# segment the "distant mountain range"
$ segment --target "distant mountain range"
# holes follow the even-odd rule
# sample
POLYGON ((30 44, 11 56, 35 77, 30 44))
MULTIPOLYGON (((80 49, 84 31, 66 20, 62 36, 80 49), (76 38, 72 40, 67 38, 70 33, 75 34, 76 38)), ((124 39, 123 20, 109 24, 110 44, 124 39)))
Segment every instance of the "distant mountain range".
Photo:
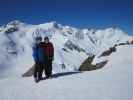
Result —
POLYGON ((94 29, 80 29, 69 26, 64 26, 55 22, 51 22, 37 25, 32 25, 16 20, 0 27, 0 53, 1 51, 0 60, 0 76, 20 75, 20 73, 23 73, 29 68, 33 65, 32 52, 32 46, 34 45, 34 41, 35 37, 40 36, 44 37, 47 36, 49 37, 51 42, 54 44, 55 50, 55 56, 54 60, 53 65, 54 72, 71 71, 79 69, 79 66, 90 56, 94 55, 98 55, 109 48, 112 47, 117 44, 124 43, 128 41, 133 40, 133 37, 129 35, 120 29, 118 28, 109 28, 96 30, 94 29))

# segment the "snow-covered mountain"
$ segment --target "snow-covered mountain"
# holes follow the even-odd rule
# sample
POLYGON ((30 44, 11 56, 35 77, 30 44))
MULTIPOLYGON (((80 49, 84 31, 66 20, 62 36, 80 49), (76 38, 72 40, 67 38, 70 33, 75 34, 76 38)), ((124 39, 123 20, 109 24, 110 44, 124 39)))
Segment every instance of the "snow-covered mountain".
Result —
POLYGON ((33 65, 32 52, 32 45, 33 47, 35 37, 40 36, 44 37, 47 36, 51 38, 49 39, 53 42, 55 49, 55 56, 53 64, 53 71, 55 72, 70 71, 77 70, 81 64, 88 56, 97 55, 103 51, 115 45, 116 44, 128 41, 133 40, 133 37, 130 36, 118 28, 111 28, 95 30, 96 29, 79 29, 68 26, 64 26, 55 22, 51 22, 37 25, 32 25, 21 22, 17 20, 11 22, 6 25, 0 27, 0 53, 1 51, 0 60, 0 77, 13 76, 20 76, 28 69, 33 65))

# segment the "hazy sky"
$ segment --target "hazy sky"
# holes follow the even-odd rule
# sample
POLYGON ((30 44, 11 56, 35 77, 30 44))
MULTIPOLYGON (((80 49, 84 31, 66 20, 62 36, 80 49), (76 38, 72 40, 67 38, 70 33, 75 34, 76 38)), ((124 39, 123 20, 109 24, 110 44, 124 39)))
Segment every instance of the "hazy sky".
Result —
POLYGON ((80 28, 104 28, 113 26, 114 27, 119 27, 125 31, 126 32, 133 35, 133 0, 0 0, 0 25, 6 24, 10 21, 14 20, 18 20, 23 21, 27 23, 34 24, 38 24, 47 22, 52 21, 56 21, 61 24, 65 25, 69 25, 80 28))

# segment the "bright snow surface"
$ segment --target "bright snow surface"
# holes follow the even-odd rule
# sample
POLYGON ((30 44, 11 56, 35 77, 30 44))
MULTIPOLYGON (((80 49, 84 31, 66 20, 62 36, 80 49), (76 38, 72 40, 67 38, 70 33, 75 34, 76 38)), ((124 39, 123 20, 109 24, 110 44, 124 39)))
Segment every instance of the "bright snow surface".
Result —
POLYGON ((64 75, 65 76, 61 75, 59 77, 42 81, 37 84, 34 82, 32 78, 18 78, 9 78, 1 80, 0 81, 0 90, 1 88, 0 95, 0 100, 133 100, 133 94, 132 96, 133 90, 133 72, 132 68, 133 62, 133 53, 132 55, 133 46, 129 45, 130 46, 121 46, 117 48, 117 52, 113 53, 107 58, 109 62, 107 64, 104 68, 98 70, 87 72, 71 74, 71 73, 64 75))

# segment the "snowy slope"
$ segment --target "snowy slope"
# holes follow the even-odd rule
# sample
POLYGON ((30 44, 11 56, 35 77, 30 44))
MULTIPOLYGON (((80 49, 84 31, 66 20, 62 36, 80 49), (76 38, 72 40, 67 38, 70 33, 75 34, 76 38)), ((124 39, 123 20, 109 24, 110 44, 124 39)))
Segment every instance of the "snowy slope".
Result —
POLYGON ((44 37, 45 36, 49 36, 51 41, 53 42, 55 49, 55 56, 54 60, 53 65, 54 72, 73 71, 78 69, 81 64, 87 57, 92 55, 96 55, 110 47, 114 45, 115 44, 131 40, 133 39, 133 37, 129 36, 124 32, 121 30, 117 28, 111 28, 95 30, 91 29, 92 30, 84 29, 79 29, 68 26, 64 26, 56 23, 57 22, 52 22, 43 24, 35 25, 30 25, 16 20, 11 22, 6 25, 1 27, 0 30, 0 48, 1 46, 0 50, 1 53, 0 58, 0 77, 16 77, 20 76, 32 66, 34 62, 33 63, 32 54, 32 47, 34 43, 34 38, 39 35, 40 36, 44 37))
POLYGON ((0 93, 0 100, 133 100, 133 94, 132 96, 133 90, 133 79, 132 81, 133 72, 132 68, 133 62, 132 63, 133 56, 132 54, 133 46, 129 45, 127 46, 121 46, 117 48, 117 52, 113 53, 107 58, 109 61, 105 67, 99 70, 92 71, 88 72, 71 74, 60 76, 57 78, 42 81, 37 84, 34 83, 32 78, 16 78, 10 79, 12 78, 0 80, 0 87, 2 91, 0 93))

